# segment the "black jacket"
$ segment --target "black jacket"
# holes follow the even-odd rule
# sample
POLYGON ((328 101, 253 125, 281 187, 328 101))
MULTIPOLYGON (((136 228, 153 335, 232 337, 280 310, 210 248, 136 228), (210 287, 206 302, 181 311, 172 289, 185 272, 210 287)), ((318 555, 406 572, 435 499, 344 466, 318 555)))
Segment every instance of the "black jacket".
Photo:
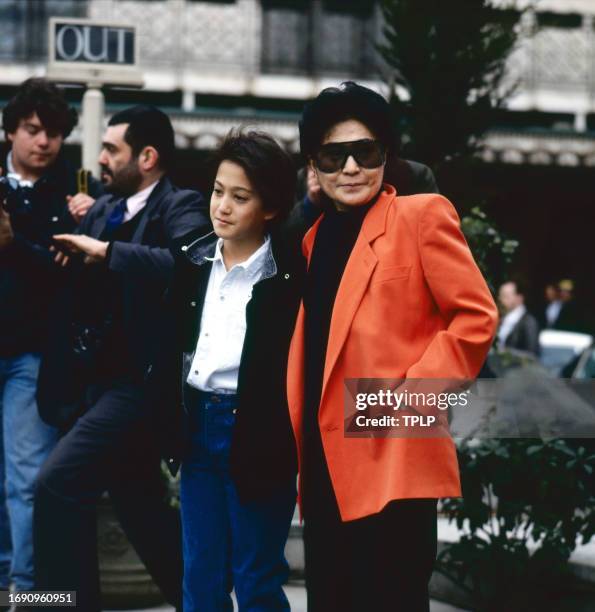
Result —
MULTIPOLYGON (((121 304, 123 334, 128 358, 127 371, 134 372, 133 381, 142 381, 154 352, 161 302, 174 268, 174 260, 170 250, 179 240, 208 226, 208 218, 202 197, 198 192, 176 189, 167 178, 163 178, 151 194, 130 242, 113 242, 106 265, 106 271, 115 281, 121 293, 118 297, 121 304)), ((46 352, 43 357, 38 386, 38 401, 40 414, 47 423, 64 428, 84 409, 83 400, 85 381, 80 380, 79 363, 73 356, 72 347, 75 312, 74 306, 83 297, 93 300, 93 287, 83 282, 85 275, 91 273, 87 265, 82 264, 73 268, 69 281, 54 305, 55 320, 46 352), (80 296, 80 288, 84 286, 92 295, 80 296)), ((98 238, 102 235, 108 218, 118 201, 115 196, 107 195, 97 200, 76 232, 98 238)), ((120 355, 113 355, 115 361, 120 355)))
MULTIPOLYGON (((0 351, 0 357, 7 357, 28 352, 39 352, 44 344, 49 324, 48 317, 49 306, 60 282, 61 272, 53 262, 53 254, 49 253, 47 239, 54 233, 74 232, 76 223, 68 211, 66 196, 77 193, 76 171, 61 155, 42 177, 36 181, 28 198, 31 203, 31 215, 15 215, 11 217, 15 238, 12 244, 0 252, 0 351), (41 240, 42 234, 47 240, 41 240)), ((104 192, 99 182, 89 177, 89 194, 96 198, 104 192)))
MULTIPOLYGON (((242 501, 261 498, 295 479, 297 471, 296 449, 290 423, 286 395, 286 375, 289 346, 299 306, 304 273, 304 259, 281 236, 272 236, 272 257, 265 266, 263 278, 254 285, 252 296, 246 307, 247 328, 240 363, 237 392, 239 404, 230 457, 232 475, 242 501)), ((212 263, 205 258, 214 255, 217 238, 212 232, 189 245, 177 260, 174 280, 168 292, 161 328, 160 350, 149 379, 148 393, 162 438, 164 455, 173 475, 188 451, 189 437, 183 393, 183 389, 197 344, 204 300, 212 263)))
POLYGON ((536 319, 530 313, 526 312, 517 323, 505 340, 505 347, 525 351, 538 356, 540 352, 539 341, 539 325, 536 319))

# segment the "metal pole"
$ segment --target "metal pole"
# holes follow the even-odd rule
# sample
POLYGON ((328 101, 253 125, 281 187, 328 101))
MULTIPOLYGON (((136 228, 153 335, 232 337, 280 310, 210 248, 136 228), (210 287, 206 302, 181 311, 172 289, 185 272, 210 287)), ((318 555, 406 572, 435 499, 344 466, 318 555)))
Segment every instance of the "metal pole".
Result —
POLYGON ((99 178, 99 168, 98 157, 100 152, 102 139, 105 104, 103 92, 94 84, 89 84, 82 101, 82 167, 91 171, 94 177, 99 178))

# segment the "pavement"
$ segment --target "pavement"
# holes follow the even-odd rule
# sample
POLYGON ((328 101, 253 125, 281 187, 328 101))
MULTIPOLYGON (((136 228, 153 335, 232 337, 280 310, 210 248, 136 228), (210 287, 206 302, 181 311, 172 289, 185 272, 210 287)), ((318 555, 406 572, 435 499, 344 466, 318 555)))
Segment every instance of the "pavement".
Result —
MULTIPOLYGON (((306 612, 307 608, 306 603, 306 590, 303 582, 291 582, 284 587, 289 600, 292 612, 306 612)), ((430 612, 466 612, 466 611, 438 601, 431 600, 430 612)), ((174 608, 167 605, 141 610, 135 612, 174 612, 174 608)), ((107 612, 114 612, 112 611, 104 611, 107 612)))

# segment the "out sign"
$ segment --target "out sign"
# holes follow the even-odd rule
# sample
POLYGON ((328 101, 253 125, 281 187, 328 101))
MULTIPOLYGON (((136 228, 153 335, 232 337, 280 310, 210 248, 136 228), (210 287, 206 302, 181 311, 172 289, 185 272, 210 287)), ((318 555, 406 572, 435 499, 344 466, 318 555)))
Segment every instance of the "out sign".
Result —
POLYGON ((54 22, 54 59, 58 62, 69 62, 118 65, 127 66, 134 65, 135 59, 134 31, 132 28, 102 25, 94 25, 54 22))

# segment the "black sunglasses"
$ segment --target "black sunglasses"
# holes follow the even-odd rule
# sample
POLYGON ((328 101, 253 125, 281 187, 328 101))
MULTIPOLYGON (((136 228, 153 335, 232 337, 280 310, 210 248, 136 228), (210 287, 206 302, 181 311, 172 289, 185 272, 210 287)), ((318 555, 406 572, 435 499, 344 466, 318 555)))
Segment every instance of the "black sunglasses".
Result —
POLYGON ((378 140, 364 139, 355 141, 335 143, 329 143, 321 146, 313 158, 316 166, 322 173, 333 173, 342 169, 350 156, 353 157, 358 165, 364 168, 370 169, 380 167, 385 161, 385 150, 382 144, 378 140))

